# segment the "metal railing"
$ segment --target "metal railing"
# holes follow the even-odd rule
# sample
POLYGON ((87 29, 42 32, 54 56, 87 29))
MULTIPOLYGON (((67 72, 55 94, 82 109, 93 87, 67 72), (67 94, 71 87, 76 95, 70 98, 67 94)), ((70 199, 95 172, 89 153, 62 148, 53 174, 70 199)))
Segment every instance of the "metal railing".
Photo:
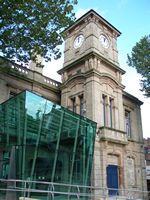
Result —
POLYGON ((0 179, 0 200, 30 200, 28 199, 37 200, 42 200, 40 199, 49 200, 56 200, 58 199, 65 200, 69 199, 74 200, 81 200, 100 200, 100 199, 104 200, 108 199, 119 200, 125 200, 123 199, 130 200, 148 200, 150 196, 149 197, 150 193, 148 191, 144 191, 136 189, 119 189, 96 187, 89 186, 75 185, 66 184, 49 182, 39 181, 22 180, 4 179, 0 179), (15 198, 12 199, 12 197, 14 193, 15 193, 15 198), (112 195, 108 192, 113 191, 113 195, 112 195))

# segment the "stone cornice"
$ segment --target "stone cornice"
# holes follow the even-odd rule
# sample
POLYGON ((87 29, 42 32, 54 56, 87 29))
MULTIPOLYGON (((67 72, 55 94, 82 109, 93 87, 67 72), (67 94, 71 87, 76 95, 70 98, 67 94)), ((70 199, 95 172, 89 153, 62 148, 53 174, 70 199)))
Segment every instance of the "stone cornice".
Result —
POLYGON ((143 103, 143 102, 139 100, 139 99, 132 95, 124 91, 123 90, 123 94, 124 98, 126 98, 133 102, 135 102, 139 105, 141 106, 143 103))
POLYGON ((67 65, 58 71, 57 70, 58 74, 61 74, 65 71, 72 68, 76 65, 80 63, 84 62, 88 59, 95 56, 96 57, 103 61, 104 62, 108 64, 115 69, 123 74, 125 74, 125 71, 122 69, 120 67, 109 60, 95 52, 91 52, 83 56, 79 59, 78 59, 71 63, 67 65))

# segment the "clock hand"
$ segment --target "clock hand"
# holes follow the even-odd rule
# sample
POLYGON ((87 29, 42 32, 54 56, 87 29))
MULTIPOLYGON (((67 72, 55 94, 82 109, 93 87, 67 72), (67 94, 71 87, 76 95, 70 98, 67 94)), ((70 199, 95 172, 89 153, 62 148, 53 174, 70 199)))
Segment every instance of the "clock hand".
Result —
POLYGON ((78 37, 78 43, 80 43, 80 37, 78 37))

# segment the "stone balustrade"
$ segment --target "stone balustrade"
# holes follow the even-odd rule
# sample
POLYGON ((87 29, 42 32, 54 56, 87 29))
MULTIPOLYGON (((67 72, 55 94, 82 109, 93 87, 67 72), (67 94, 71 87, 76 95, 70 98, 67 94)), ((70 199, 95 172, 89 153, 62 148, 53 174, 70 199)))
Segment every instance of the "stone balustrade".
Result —
POLYGON ((11 64, 10 66, 12 70, 11 69, 10 73, 16 73, 16 75, 18 71, 20 76, 21 75, 22 75, 27 78, 40 82, 41 84, 45 84, 51 87, 55 87, 58 88, 60 84, 60 82, 58 82, 50 78, 43 75, 42 74, 35 71, 30 70, 29 68, 25 67, 15 64, 11 64))
POLYGON ((100 127, 99 130, 98 135, 100 140, 107 140, 111 141, 115 143, 122 143, 127 144, 127 142, 128 142, 126 133, 122 131, 113 129, 108 127, 100 127))
POLYGON ((11 69, 13 69, 19 72, 19 73, 27 75, 28 73, 28 68, 17 65, 13 64, 11 65, 11 69))

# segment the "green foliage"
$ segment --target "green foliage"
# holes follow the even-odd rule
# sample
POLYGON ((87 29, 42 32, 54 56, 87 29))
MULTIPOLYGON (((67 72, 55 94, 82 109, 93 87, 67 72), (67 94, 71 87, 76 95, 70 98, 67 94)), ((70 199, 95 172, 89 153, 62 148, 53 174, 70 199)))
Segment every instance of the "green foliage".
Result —
POLYGON ((77 4, 77 0, 16 0, 1 0, 0 3, 0 49, 1 55, 10 60, 13 61, 13 60, 28 64, 29 60, 36 60, 36 55, 40 55, 47 61, 51 60, 51 58, 57 59, 61 56, 60 49, 56 46, 62 44, 62 40, 61 33, 65 28, 72 24, 75 19, 75 15, 73 11, 73 5, 77 4))
POLYGON ((132 49, 131 56, 129 54, 127 55, 128 59, 127 61, 128 65, 134 67, 137 71, 137 73, 141 74, 142 77, 141 84, 142 89, 141 90, 145 92, 144 95, 148 97, 150 97, 150 35, 146 36, 145 36, 138 42, 136 44, 132 49))

